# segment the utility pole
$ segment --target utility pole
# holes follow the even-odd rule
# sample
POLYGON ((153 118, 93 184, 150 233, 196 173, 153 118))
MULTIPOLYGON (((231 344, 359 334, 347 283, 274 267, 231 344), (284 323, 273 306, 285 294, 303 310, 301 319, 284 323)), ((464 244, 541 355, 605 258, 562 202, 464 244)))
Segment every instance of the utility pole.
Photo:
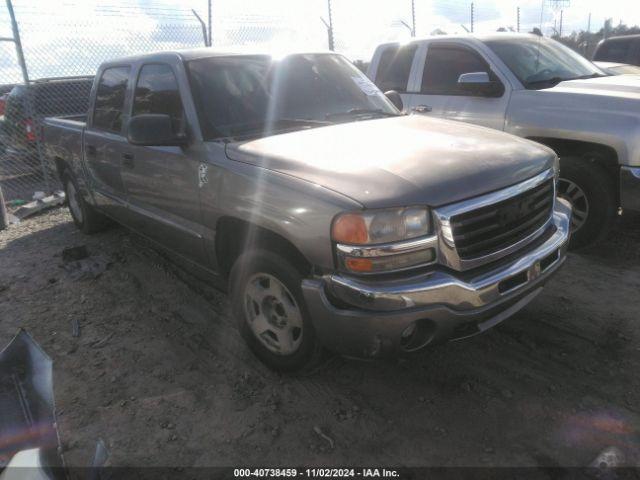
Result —
POLYGON ((208 0, 208 46, 211 47, 212 45, 212 0, 208 0))
POLYGON ((470 28, 472 34, 474 31, 474 4, 472 1, 470 9, 470 28))
POLYGON ((608 38, 611 27, 611 25, 612 19, 610 18, 608 19, 606 19, 604 24, 603 31, 603 39, 607 39, 608 38))
POLYGON ((520 8, 518 5, 517 10, 517 32, 520 32, 520 8))
POLYGON ((334 40, 334 33, 332 15, 332 7, 331 0, 327 0, 328 4, 328 8, 329 28, 329 49, 333 52, 335 47, 334 40))
POLYGON ((416 24, 415 5, 415 0, 411 0, 412 23, 411 36, 414 37, 416 36, 416 24))
POLYGON ((591 13, 590 11, 588 18, 587 33, 590 33, 591 21, 591 13))
POLYGON ((559 37, 562 38, 563 20, 563 10, 561 10, 560 12, 560 16, 559 33, 559 37))
POLYGON ((328 10, 328 23, 323 17, 319 17, 327 29, 328 41, 329 50, 334 52, 334 37, 333 28, 332 13, 332 9, 331 0, 327 0, 328 10))

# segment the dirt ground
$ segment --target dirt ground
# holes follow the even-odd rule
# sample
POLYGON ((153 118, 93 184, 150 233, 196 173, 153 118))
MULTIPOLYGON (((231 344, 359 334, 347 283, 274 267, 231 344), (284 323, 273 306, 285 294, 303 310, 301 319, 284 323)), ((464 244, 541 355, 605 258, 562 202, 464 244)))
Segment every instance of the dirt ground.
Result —
POLYGON ((98 437, 104 439, 111 453, 110 465, 161 466, 246 465, 543 466, 585 466, 605 448, 615 446, 623 452, 627 465, 640 465, 640 295, 640 220, 632 217, 618 226, 607 243, 589 253, 571 254, 564 269, 548 284, 543 294, 516 316, 479 337, 434 348, 408 360, 361 362, 331 356, 315 374, 303 377, 280 376, 266 369, 247 351, 229 316, 228 298, 173 266, 137 237, 118 227, 89 237, 77 232, 66 210, 58 209, 24 221, 0 233, 0 346, 5 345, 21 326, 27 329, 54 360, 55 397, 66 460, 69 465, 89 465, 98 437), (63 268, 62 249, 85 244, 97 265, 109 267, 101 274, 63 268), (80 336, 72 336, 74 320, 80 325, 80 336))

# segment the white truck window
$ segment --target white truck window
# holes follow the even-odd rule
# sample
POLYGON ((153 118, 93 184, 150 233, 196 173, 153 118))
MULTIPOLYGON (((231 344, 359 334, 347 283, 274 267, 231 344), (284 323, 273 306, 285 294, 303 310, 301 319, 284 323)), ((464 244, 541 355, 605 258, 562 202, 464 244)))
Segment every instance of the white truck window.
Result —
POLYGON ((450 45, 443 46, 437 45, 432 45, 428 47, 421 88, 421 94, 438 95, 469 95, 458 87, 458 80, 461 75, 466 73, 483 72, 491 73, 487 64, 479 55, 468 48, 450 45))
POLYGON ((400 93, 406 93, 408 81, 414 57, 417 49, 417 45, 406 45, 404 46, 392 46, 388 47, 382 52, 377 70, 376 78, 375 82, 383 92, 394 90, 400 93))

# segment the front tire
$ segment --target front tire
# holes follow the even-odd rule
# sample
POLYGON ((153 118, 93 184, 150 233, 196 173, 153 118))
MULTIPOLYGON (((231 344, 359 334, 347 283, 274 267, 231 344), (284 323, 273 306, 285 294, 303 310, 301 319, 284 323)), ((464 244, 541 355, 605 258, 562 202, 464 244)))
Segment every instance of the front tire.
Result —
POLYGON ((280 371, 298 371, 311 368, 319 361, 322 351, 308 313, 301 287, 302 277, 298 270, 282 257, 267 250, 256 250, 241 255, 234 264, 230 277, 232 310, 241 334, 250 348, 257 357, 270 368, 280 371))
POLYGON ((616 203, 614 186, 607 171, 599 165, 593 162, 589 153, 581 157, 566 157, 560 159, 560 177, 558 183, 558 196, 565 198, 572 204, 572 217, 570 249, 579 249, 597 244, 606 237, 616 216, 616 203))
POLYGON ((65 170, 62 176, 62 180, 65 192, 67 204, 73 220, 76 226, 84 233, 89 234, 104 230, 108 225, 108 219, 97 211, 85 201, 80 191, 77 183, 73 175, 69 170, 65 170))

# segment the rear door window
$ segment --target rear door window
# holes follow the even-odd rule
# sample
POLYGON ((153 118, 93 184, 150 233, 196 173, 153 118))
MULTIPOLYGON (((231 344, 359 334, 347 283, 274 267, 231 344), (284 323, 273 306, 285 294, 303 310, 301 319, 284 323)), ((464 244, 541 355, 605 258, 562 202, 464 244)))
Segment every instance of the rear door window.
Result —
POLYGON ((488 65, 477 53, 467 48, 450 45, 432 45, 428 48, 420 93, 431 95, 467 95, 458 85, 459 76, 466 73, 486 72, 491 74, 488 65))
POLYGON ((130 67, 114 67, 104 70, 98 84, 94 108, 93 121, 92 125, 96 128, 116 133, 121 133, 123 121, 124 107, 130 69, 130 67))
POLYGON ((184 132, 184 123, 185 119, 183 106, 179 92, 177 80, 170 66, 165 64, 148 64, 143 66, 140 72, 135 90, 132 115, 149 114, 165 114, 171 118, 173 129, 176 134, 184 132))
POLYGON ((401 93, 406 93, 410 73, 414 57, 417 49, 417 45, 406 45, 404 46, 392 46, 387 48, 382 52, 378 66, 376 76, 376 83, 380 89, 384 92, 391 90, 395 90, 401 93))

